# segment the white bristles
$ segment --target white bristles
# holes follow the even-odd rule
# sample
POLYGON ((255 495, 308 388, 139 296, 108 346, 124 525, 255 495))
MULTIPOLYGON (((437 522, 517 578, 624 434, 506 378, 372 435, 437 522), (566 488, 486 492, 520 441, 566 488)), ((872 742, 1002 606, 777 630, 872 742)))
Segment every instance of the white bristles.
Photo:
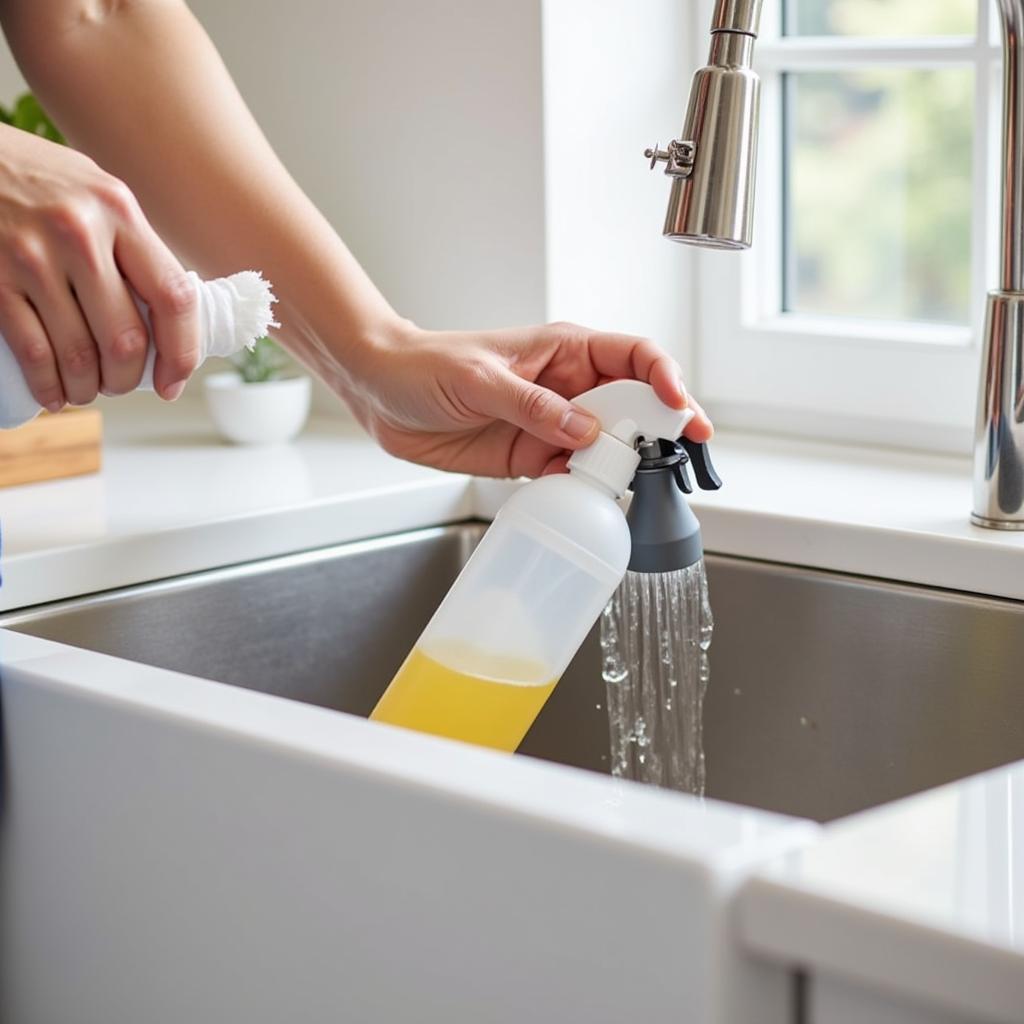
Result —
POLYGON ((270 328, 281 326, 273 317, 272 306, 277 301, 269 284, 257 270, 247 270, 232 274, 226 278, 236 293, 237 300, 234 304, 235 324, 235 341, 238 348, 243 346, 251 348, 256 340, 264 336, 270 328))

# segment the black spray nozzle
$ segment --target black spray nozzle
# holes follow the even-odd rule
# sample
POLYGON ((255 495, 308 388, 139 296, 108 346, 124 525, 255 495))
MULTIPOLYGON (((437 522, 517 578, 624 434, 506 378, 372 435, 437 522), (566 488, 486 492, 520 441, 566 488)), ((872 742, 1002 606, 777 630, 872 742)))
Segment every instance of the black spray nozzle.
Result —
POLYGON ((692 464, 697 483, 702 489, 713 490, 721 487, 721 481, 711 461, 707 446, 682 438, 679 442, 662 439, 641 442, 637 449, 641 459, 631 486, 633 497, 627 517, 632 541, 632 551, 629 568, 633 572, 656 573, 682 569, 697 562, 703 555, 700 525, 683 495, 692 493, 693 489, 686 471, 687 462, 692 464))

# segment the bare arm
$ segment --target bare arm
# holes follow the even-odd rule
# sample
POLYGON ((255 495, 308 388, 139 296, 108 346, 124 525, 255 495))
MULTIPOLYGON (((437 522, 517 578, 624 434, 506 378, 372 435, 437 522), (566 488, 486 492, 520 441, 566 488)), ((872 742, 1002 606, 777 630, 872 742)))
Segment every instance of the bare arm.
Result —
POLYGON ((182 258, 208 277, 253 265, 272 281, 281 301, 282 338, 333 384, 341 363, 323 357, 324 338, 337 350, 398 319, 335 233, 289 175, 259 129, 204 30, 181 0, 123 0, 116 2, 5 0, 0 9, 4 29, 23 73, 71 142, 131 187, 156 230, 182 258))
MULTIPOLYGON (((363 423, 396 455, 445 467, 494 474, 534 474, 559 465, 559 453, 593 439, 597 425, 571 408, 567 398, 609 377, 636 376, 650 381, 664 400, 679 406, 686 400, 675 363, 650 341, 563 325, 474 334, 421 331, 397 315, 276 157, 241 98, 214 47, 182 0, 0 0, 0 18, 23 72, 69 138, 132 188, 157 230, 184 259, 209 276, 252 265, 268 275, 280 300, 281 339, 348 401, 363 423)), ((698 440, 710 435, 710 425, 701 412, 687 431, 698 440)))

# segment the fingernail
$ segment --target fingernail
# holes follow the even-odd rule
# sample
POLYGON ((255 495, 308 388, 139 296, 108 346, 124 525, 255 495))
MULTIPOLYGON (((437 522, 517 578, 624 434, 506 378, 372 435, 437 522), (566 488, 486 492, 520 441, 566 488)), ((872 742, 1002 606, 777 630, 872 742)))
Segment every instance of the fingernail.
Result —
POLYGON ((590 414, 571 408, 564 414, 560 426, 564 433, 575 440, 583 440, 591 435, 597 425, 596 421, 590 414))
POLYGON ((63 407, 62 403, 55 401, 46 405, 47 411, 51 413, 57 413, 61 411, 63 407))
POLYGON ((180 381, 168 386, 165 390, 165 396, 166 400, 171 402, 175 401, 180 397, 184 390, 186 385, 186 381, 180 381))

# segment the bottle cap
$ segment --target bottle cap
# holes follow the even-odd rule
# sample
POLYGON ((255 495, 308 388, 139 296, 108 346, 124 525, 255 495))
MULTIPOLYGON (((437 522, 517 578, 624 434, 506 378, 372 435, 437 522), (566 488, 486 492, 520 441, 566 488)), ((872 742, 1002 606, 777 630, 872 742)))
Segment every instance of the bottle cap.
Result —
POLYGON ((629 486, 640 460, 636 445, 640 438, 676 440, 694 415, 691 409, 674 409, 660 400, 650 385, 639 381, 621 380, 599 386, 576 397, 572 403, 592 414, 600 422, 601 432, 592 444, 573 453, 567 464, 571 472, 609 490, 617 497, 621 497, 629 486))

